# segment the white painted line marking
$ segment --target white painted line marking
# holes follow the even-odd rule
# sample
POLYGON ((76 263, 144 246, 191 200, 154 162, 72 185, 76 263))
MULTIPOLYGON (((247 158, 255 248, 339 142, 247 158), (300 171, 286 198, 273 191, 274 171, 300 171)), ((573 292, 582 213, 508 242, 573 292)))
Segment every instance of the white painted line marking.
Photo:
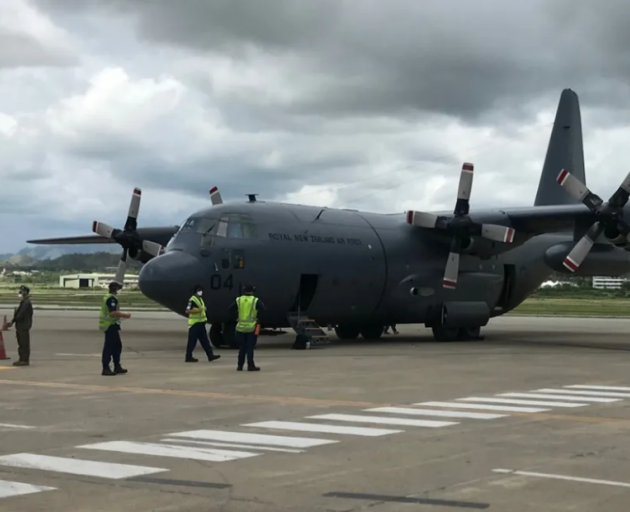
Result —
POLYGON ((570 386, 562 386, 566 388, 581 389, 603 390, 606 391, 621 391, 630 392, 630 387, 605 386, 592 385, 572 385, 570 386))
POLYGON ((538 392, 551 392, 560 394, 575 395, 597 396, 602 397, 609 397, 626 398, 630 397, 630 393, 607 392, 603 391, 579 391, 560 389, 556 390, 544 388, 546 389, 535 390, 538 392))
POLYGON ((101 357, 101 354, 93 353, 95 354, 91 354, 71 353, 56 353, 55 356, 79 357, 101 357))
POLYGON ((630 487, 630 483, 614 481, 601 480, 561 475, 522 471, 511 470, 507 469, 494 469, 493 472, 507 474, 512 474, 516 475, 537 477, 555 479, 579 482, 599 484, 622 487, 630 487))
POLYGON ((592 397, 561 395, 529 393, 503 393, 496 396, 513 397, 551 399, 556 399, 570 401, 579 401, 592 402, 609 403, 621 401, 621 399, 608 398, 592 397))
POLYGON ((0 423, 0 427, 6 428, 25 429, 32 429, 36 428, 36 427, 24 425, 5 423, 0 423))
POLYGON ((322 415, 308 416, 307 419, 317 419, 339 421, 368 423, 413 426, 422 427, 437 428, 460 424, 457 422, 450 422, 412 419, 406 418, 392 418, 375 416, 361 415, 335 414, 324 414, 322 415))
POLYGON ((391 407, 378 407, 380 408, 365 409, 364 412, 376 412, 413 415, 420 415, 444 417, 462 418, 483 419, 487 420, 505 417, 508 415, 486 413, 482 413, 461 411, 449 411, 413 408, 391 407))
POLYGON ((0 465, 19 468, 31 469, 35 469, 86 476, 90 476, 114 479, 120 479, 160 472, 168 471, 167 469, 121 464, 101 462, 71 458, 66 458, 26 453, 21 453, 0 457, 0 465))
POLYGON ((457 400, 471 402, 480 402, 501 403, 521 405, 547 406, 552 407, 563 407, 570 408, 586 406, 590 404, 579 404, 564 402, 550 402, 531 400, 507 399, 481 397, 469 397, 457 399, 457 400))
POLYGON ((78 448, 93 449, 154 456, 218 462, 228 461, 252 457, 256 456, 261 454, 248 452, 181 446, 176 446, 153 443, 118 441, 79 446, 78 448))
POLYGON ((32 494, 45 491, 55 490, 57 489, 53 487, 39 486, 22 483, 3 480, 0 480, 0 498, 4 498, 32 494))
POLYGON ((167 435, 170 437, 181 437, 213 441, 218 441, 238 443, 277 446, 291 448, 307 448, 329 444, 338 443, 338 440, 330 440, 324 439, 286 436, 270 435, 254 433, 208 430, 197 430, 170 434, 167 435))
POLYGON ((205 446, 209 446, 233 448, 241 448, 256 450, 262 450, 278 452, 293 453, 304 453, 304 450, 283 448, 255 445, 250 445, 231 443, 207 441, 197 441, 189 439, 172 439, 168 438, 166 439, 161 439, 160 442, 176 443, 193 444, 205 446))
POLYGON ((503 406, 493 405, 474 404, 451 402, 425 402, 421 403, 416 403, 412 405, 442 407, 453 408, 476 409, 485 410, 506 411, 511 412, 521 412, 534 413, 548 411, 549 409, 542 408, 522 407, 503 406))
POLYGON ((241 426, 287 430, 304 431, 330 433, 353 435, 372 437, 381 436, 405 432, 401 430, 378 429, 374 428, 340 426, 320 424, 277 421, 268 421, 264 422, 245 424, 241 426))

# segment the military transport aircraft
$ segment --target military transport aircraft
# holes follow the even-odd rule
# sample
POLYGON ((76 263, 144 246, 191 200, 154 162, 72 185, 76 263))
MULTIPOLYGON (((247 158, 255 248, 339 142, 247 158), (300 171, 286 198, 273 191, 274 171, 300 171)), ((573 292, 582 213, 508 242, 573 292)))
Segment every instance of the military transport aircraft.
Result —
POLYGON ((260 315, 263 327, 294 327, 305 315, 320 325, 334 325, 340 339, 379 338, 386 324, 422 323, 431 328, 436 340, 475 339, 491 318, 504 314, 521 304, 553 271, 589 275, 621 275, 630 271, 630 225, 623 219, 630 192, 630 174, 606 203, 586 188, 579 97, 568 88, 561 95, 534 204, 529 207, 468 211, 474 169, 472 164, 463 164, 454 212, 387 214, 262 201, 251 194, 246 202, 223 203, 217 187, 210 190, 213 205, 192 214, 180 227, 137 228, 141 190, 134 190, 128 217, 122 230, 94 221, 95 236, 29 241, 36 244, 119 243, 123 248, 118 280, 122 280, 127 256, 144 262, 138 282, 144 295, 182 315, 194 284, 204 285, 212 343, 221 347, 234 324, 227 309, 245 284, 252 283, 268 309, 260 315))

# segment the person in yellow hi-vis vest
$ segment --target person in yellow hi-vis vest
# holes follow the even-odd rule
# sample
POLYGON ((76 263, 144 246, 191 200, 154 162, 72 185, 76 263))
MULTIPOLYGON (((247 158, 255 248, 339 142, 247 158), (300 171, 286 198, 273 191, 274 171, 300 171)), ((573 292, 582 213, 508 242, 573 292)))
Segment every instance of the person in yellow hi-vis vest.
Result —
POLYGON ((109 285, 109 291, 103 298, 100 311, 99 324, 99 329, 103 332, 105 337, 102 355, 102 376, 113 376, 121 374, 126 374, 127 370, 122 367, 120 363, 122 348, 122 342, 120 336, 120 323, 122 318, 127 319, 131 317, 130 313, 126 313, 119 311, 117 293, 122 287, 118 282, 111 282, 109 285), (114 371, 110 367, 110 361, 113 360, 114 366, 114 371))
POLYGON ((202 297, 203 293, 203 288, 198 284, 194 289, 194 293, 189 300, 186 310, 188 317, 188 340, 185 358, 185 362, 198 362, 198 359, 193 357, 193 353, 198 340, 207 355, 209 361, 213 361, 219 359, 221 355, 215 355, 209 341, 206 329, 207 318, 205 302, 202 297))
POLYGON ((265 309, 261 301, 253 295, 255 289, 251 284, 244 287, 243 294, 237 298, 231 307, 231 310, 236 310, 238 320, 235 330, 237 339, 240 343, 237 370, 242 372, 246 357, 247 361, 248 371, 259 371, 254 362, 254 349, 257 341, 257 337, 260 327, 258 323, 258 312, 265 309))

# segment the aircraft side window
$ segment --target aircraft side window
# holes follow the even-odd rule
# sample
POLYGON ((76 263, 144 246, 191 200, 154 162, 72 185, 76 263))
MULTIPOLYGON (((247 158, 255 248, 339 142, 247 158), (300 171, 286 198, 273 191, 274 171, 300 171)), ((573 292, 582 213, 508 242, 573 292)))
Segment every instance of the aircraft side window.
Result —
POLYGON ((232 260, 233 268, 236 269, 243 269, 245 265, 243 250, 234 250, 232 253, 232 260))

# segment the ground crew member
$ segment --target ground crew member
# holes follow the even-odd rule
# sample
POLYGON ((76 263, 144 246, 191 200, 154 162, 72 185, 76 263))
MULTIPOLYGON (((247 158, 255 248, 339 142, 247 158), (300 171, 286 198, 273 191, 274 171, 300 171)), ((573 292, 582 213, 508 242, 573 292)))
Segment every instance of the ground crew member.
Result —
POLYGON ((221 355, 215 355, 209 341, 206 329, 207 317, 206 313, 207 309, 204 301, 202 297, 204 288, 198 285, 194 289, 194 293, 189 300, 186 310, 189 319, 188 324, 189 328, 188 333, 188 341, 186 351, 185 362, 199 362, 192 355, 198 340, 207 356, 209 361, 213 361, 219 359, 221 355))
POLYGON ((99 320, 99 329, 103 332, 105 337, 102 355, 102 376, 112 376, 120 374, 126 374, 128 370, 122 368, 120 362, 122 350, 122 344, 120 336, 120 319, 127 319, 131 317, 130 313, 125 313, 118 310, 118 300, 117 295, 122 286, 115 282, 109 283, 109 291, 103 298, 99 320), (110 360, 113 360, 114 366, 114 371, 110 369, 110 360))
POLYGON ((18 349, 19 360, 13 363, 13 366, 30 366, 30 329, 32 328, 33 316, 33 309, 30 297, 30 289, 22 284, 19 290, 20 304, 15 309, 13 318, 8 325, 9 327, 16 326, 16 334, 18 349))
POLYGON ((254 349, 257 342, 257 336, 259 331, 258 318, 258 312, 265 309, 261 301, 253 295, 255 289, 251 284, 244 287, 243 294, 237 298, 231 307, 232 311, 236 310, 238 319, 236 327, 236 337, 240 344, 240 348, 238 358, 237 370, 242 372, 246 357, 247 359, 248 371, 258 371, 261 369, 255 366, 254 359, 254 349))

